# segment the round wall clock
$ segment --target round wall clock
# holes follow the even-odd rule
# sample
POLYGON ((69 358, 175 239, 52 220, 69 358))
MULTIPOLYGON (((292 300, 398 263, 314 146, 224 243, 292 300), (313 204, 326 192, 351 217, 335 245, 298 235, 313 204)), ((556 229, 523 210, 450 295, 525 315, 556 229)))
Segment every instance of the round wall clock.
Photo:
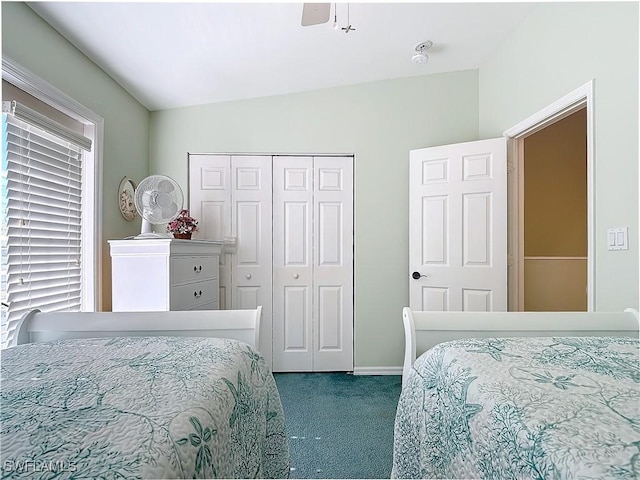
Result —
POLYGON ((121 181, 118 190, 118 203, 120 211, 124 219, 128 221, 134 220, 137 214, 134 199, 134 195, 136 186, 132 180, 125 176, 121 181))

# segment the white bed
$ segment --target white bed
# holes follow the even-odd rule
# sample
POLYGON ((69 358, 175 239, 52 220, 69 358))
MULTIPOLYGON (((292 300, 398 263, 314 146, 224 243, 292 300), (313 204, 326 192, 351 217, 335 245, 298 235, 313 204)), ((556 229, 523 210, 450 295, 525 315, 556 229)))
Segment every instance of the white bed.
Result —
POLYGON ((638 338, 639 320, 638 312, 633 309, 627 309, 623 312, 447 312, 415 311, 406 306, 402 311, 405 343, 403 370, 403 384, 417 357, 441 342, 463 338, 472 338, 521 336, 629 336, 638 338))
POLYGON ((28 343, 76 338, 130 336, 158 336, 219 337, 233 339, 245 342, 254 348, 258 348, 262 313, 262 306, 255 309, 237 310, 212 310, 141 312, 59 312, 43 313, 36 309, 26 313, 20 320, 8 346, 20 345, 28 343))
POLYGON ((637 312, 505 312, 483 313, 461 312, 418 312, 405 308, 403 314, 406 344, 402 391, 396 414, 392 478, 637 478, 640 452, 640 367, 637 312))
POLYGON ((34 478, 74 477, 93 478, 268 478, 287 477, 289 473, 289 454, 282 407, 275 382, 265 360, 258 350, 261 310, 259 306, 256 310, 230 310, 171 312, 29 313, 23 317, 12 340, 12 346, 2 351, 1 374, 1 465, 3 478, 34 478))

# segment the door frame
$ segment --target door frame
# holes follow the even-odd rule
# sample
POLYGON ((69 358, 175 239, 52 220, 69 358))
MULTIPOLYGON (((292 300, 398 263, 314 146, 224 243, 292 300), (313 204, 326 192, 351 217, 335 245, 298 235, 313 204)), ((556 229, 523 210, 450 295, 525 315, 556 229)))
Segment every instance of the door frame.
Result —
POLYGON ((578 88, 515 125, 503 133, 507 140, 508 176, 508 220, 507 225, 508 237, 507 241, 508 259, 508 311, 523 311, 524 307, 524 144, 525 138, 586 107, 587 160, 587 311, 595 311, 595 163, 594 94, 595 80, 591 80, 578 88))

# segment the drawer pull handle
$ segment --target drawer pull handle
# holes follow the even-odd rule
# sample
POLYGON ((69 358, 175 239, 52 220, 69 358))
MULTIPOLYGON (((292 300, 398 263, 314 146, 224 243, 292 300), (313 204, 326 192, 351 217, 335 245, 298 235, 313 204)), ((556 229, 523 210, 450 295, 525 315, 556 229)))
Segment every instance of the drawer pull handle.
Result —
POLYGON ((252 278, 251 274, 246 274, 246 279, 251 279, 252 278))
POLYGON ((298 279, 299 278, 299 274, 294 274, 293 277, 294 279, 298 279))
POLYGON ((194 292, 194 297, 196 298, 200 298, 202 294, 202 291, 201 290, 197 292, 194 292))
POLYGON ((193 268, 194 272, 199 273, 202 271, 202 266, 194 266, 193 268))

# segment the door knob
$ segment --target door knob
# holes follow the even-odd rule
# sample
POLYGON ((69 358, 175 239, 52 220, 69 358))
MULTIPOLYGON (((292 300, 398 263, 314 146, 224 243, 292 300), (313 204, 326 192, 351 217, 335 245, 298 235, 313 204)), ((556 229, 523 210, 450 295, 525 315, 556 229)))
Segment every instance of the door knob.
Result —
POLYGON ((424 275, 417 271, 414 271, 412 274, 412 278, 416 280, 420 279, 422 277, 428 277, 428 275, 424 275))

